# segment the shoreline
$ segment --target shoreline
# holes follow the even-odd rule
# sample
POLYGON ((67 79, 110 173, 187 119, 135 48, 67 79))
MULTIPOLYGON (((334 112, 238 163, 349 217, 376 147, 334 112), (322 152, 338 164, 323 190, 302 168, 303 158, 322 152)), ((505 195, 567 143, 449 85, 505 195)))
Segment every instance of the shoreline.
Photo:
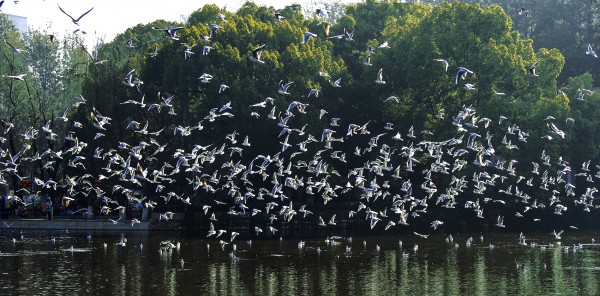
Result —
POLYGON ((105 219, 93 219, 89 220, 77 219, 61 219, 59 218, 51 220, 40 218, 30 218, 18 219, 2 219, 3 223, 0 223, 0 230, 21 229, 32 229, 79 230, 117 231, 148 231, 154 229, 152 226, 152 222, 142 222, 132 225, 130 220, 120 221, 116 224, 109 220, 105 219))

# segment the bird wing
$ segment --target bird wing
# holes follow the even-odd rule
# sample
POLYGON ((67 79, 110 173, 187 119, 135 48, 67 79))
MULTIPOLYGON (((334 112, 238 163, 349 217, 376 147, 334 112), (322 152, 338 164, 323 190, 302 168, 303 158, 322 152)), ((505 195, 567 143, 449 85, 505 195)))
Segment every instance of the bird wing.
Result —
POLYGON ((260 58, 262 50, 264 50, 265 46, 265 44, 262 45, 258 47, 254 50, 253 51, 252 53, 255 58, 259 60, 260 60, 260 58))
POLYGON ((72 16, 71 16, 63 10, 60 6, 59 4, 58 7, 62 13, 63 13, 69 17, 74 23, 75 21, 72 16))
POLYGON ((135 70, 134 68, 132 71, 131 69, 131 71, 127 73, 126 77, 129 81, 131 78, 131 77, 133 74, 135 70))
POLYGON ((212 37, 214 33, 219 27, 218 27, 214 25, 212 26, 211 27, 209 31, 209 36, 212 37))
POLYGON ((307 43, 312 36, 309 32, 305 32, 304 35, 303 41, 302 44, 303 44, 307 43))
POLYGON ((16 48, 9 42, 5 39, 4 38, 5 43, 14 50, 16 50, 16 48))
POLYGON ((74 22, 78 22, 79 20, 90 12, 95 8, 93 7, 87 11, 80 16, 78 17, 80 18, 75 19, 74 22))

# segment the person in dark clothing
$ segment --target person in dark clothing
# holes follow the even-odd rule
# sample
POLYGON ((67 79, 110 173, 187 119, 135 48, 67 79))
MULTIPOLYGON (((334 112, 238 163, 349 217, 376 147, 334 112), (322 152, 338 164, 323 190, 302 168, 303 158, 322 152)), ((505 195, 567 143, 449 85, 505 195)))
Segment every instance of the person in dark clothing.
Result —
POLYGON ((26 214, 26 209, 23 205, 19 205, 19 206, 16 211, 16 214, 21 218, 25 218, 26 214))
POLYGON ((47 218, 48 220, 52 220, 52 213, 53 207, 52 202, 50 197, 48 197, 46 203, 46 210, 47 218))

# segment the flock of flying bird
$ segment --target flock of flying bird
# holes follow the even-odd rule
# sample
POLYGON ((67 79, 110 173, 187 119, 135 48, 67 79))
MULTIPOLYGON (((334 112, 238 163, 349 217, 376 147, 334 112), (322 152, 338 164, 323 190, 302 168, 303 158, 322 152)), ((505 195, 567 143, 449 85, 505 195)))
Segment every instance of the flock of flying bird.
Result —
MULTIPOLYGON (((369 129, 370 121, 360 122, 339 118, 323 109, 318 111, 319 119, 329 125, 318 135, 312 135, 296 122, 315 104, 300 101, 300 96, 292 95, 293 83, 281 81, 275 92, 279 97, 260 99, 250 107, 252 114, 236 114, 237 103, 233 101, 215 107, 195 126, 176 125, 173 130, 151 129, 152 123, 132 120, 126 127, 140 140, 136 143, 120 142, 118 146, 106 150, 78 140, 77 132, 87 124, 70 119, 68 110, 56 121, 72 125, 65 139, 69 143, 64 150, 47 150, 37 154, 31 152, 31 141, 42 138, 53 141, 59 136, 52 131, 50 121, 40 128, 30 127, 21 135, 25 144, 15 155, 2 149, 0 183, 8 185, 6 176, 19 174, 21 165, 40 161, 44 168, 51 169, 56 162, 67 162, 69 174, 84 172, 90 161, 102 163, 102 173, 96 174, 66 175, 64 185, 54 180, 32 177, 36 188, 67 187, 66 201, 72 201, 78 193, 95 196, 106 204, 93 215, 108 215, 124 207, 112 197, 123 195, 150 208, 157 205, 156 198, 137 197, 132 193, 136 188, 152 188, 145 194, 161 198, 165 204, 182 203, 202 209, 207 221, 207 237, 221 238, 222 247, 240 234, 219 223, 222 219, 252 219, 255 236, 278 235, 278 225, 295 221, 308 221, 321 228, 335 227, 339 220, 362 219, 373 229, 380 228, 409 227, 415 219, 431 219, 428 214, 429 207, 452 209, 459 207, 471 209, 474 216, 484 220, 487 205, 514 203, 515 217, 525 223, 539 220, 540 212, 549 210, 556 215, 563 215, 567 210, 589 212, 597 208, 595 183, 600 176, 600 165, 592 166, 589 161, 577 165, 580 177, 585 179, 589 186, 578 189, 581 194, 577 196, 573 183, 566 182, 573 165, 558 156, 541 151, 536 162, 524 163, 503 157, 503 152, 517 149, 526 144, 529 134, 507 118, 487 118, 477 113, 473 106, 464 106, 457 114, 448 114, 442 109, 435 114, 440 123, 453 125, 456 131, 453 137, 438 139, 428 130, 419 131, 412 127, 407 131, 396 130, 391 122, 380 130, 369 129), (251 136, 234 131, 225 135, 213 134, 211 143, 197 143, 190 151, 161 142, 161 132, 171 132, 176 136, 187 137, 210 132, 210 127, 235 118, 237 116, 251 116, 253 120, 265 120, 273 125, 280 147, 276 153, 242 158, 244 149, 252 145, 251 136), (318 203, 349 201, 356 208, 324 217, 311 208, 313 203, 294 201, 296 196, 310 196, 318 203), (145 162, 167 151, 174 151, 170 161, 149 172, 145 162), (113 181, 115 185, 107 191, 92 185, 94 179, 113 181), (289 97, 299 97, 284 108, 278 108, 274 101, 287 101, 289 97), (351 147, 346 142, 359 138, 362 144, 351 147), (228 208, 227 213, 215 213, 218 208, 228 208), (491 130, 505 130, 504 134, 492 134, 491 130), (573 204, 563 203, 564 198, 574 200, 573 204)), ((157 102, 129 100, 120 103, 154 113, 168 108, 170 116, 176 116, 174 98, 159 95, 157 102)), ((92 107, 87 127, 96 131, 95 141, 101 141, 113 120, 92 107)), ((565 138, 561 124, 549 115, 545 138, 549 140, 565 138)), ((460 65, 453 81, 469 91, 475 86, 467 82, 472 71, 460 65)), ((133 69, 123 77, 123 87, 135 87, 142 91, 143 83, 133 69)), ((202 54, 210 57, 210 39, 223 27, 214 23, 203 40, 202 54)), ((176 33, 183 28, 171 25, 161 30, 169 40, 180 40, 176 33)), ((327 38, 352 43, 355 32, 344 29, 343 34, 327 38)), ((261 54, 266 46, 262 44, 247 57, 251 61, 262 65, 261 54)), ((213 76, 205 72, 198 79, 201 87, 210 87, 213 76)), ((334 80, 325 72, 316 73, 335 87, 343 87, 340 79, 334 80)), ((385 84, 382 68, 374 79, 374 87, 385 84)), ((306 43, 318 35, 307 31, 298 43, 306 43)), ((435 231, 447 221, 431 220, 431 232, 435 231)), ((495 220, 497 227, 504 228, 504 215, 485 220, 495 220)), ((369 53, 390 48, 386 41, 377 48, 367 48, 369 53)), ((312 88, 306 99, 317 99, 320 91, 312 88)), ((75 19, 61 9, 76 25, 91 9, 75 19)), ((194 53, 194 46, 185 45, 185 57, 194 53)), ((277 12, 272 21, 283 22, 286 18, 277 12)), ((81 96, 72 109, 88 103, 81 96)), ((316 15, 327 20, 327 11, 319 9, 316 15)), ((537 76, 535 62, 529 69, 529 75, 537 76)), ((174 213, 168 212, 161 215, 161 219, 169 220, 174 213)), ((222 82, 218 93, 226 92, 229 87, 222 82)), ((436 59, 448 71, 449 63, 442 59, 436 59)), ((590 44, 586 54, 597 57, 590 44)), ((218 21, 226 22, 225 15, 219 14, 218 21)), ((12 196, 18 203, 27 203, 16 196, 12 196)), ((24 75, 6 77, 24 80, 24 75)), ((562 126, 574 123, 570 117, 562 126)), ((5 120, 5 133, 11 127, 5 120)), ((384 101, 393 101, 396 97, 391 96, 384 101)), ((414 233, 424 238, 428 234, 414 233)), ((364 64, 372 66, 369 58, 364 64)))

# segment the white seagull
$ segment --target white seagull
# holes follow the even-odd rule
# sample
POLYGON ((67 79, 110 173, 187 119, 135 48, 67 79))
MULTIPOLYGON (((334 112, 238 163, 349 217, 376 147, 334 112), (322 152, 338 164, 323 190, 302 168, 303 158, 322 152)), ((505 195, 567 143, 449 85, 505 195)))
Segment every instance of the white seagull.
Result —
POLYGON ((376 84, 381 84, 379 85, 385 84, 385 80, 384 82, 382 72, 383 69, 381 69, 378 71, 377 78, 375 81, 376 84))
POLYGON ((495 225, 498 227, 504 228, 505 227, 504 222, 504 217, 502 217, 499 215, 497 219, 497 223, 495 225))
POLYGON ((149 55, 154 58, 155 57, 158 55, 158 49, 156 46, 155 49, 153 52, 148 53, 148 55, 149 55))
POLYGON ((308 96, 306 97, 310 97, 311 95, 315 95, 313 96, 318 97, 319 95, 319 90, 315 88, 314 88, 310 90, 308 96))
POLYGON ((316 8, 316 12, 319 18, 329 18, 329 12, 327 10, 323 9, 316 8))
POLYGON ((523 7, 522 7, 518 9, 518 15, 522 15, 526 17, 528 16, 529 12, 529 10, 527 10, 523 7))
POLYGON ((273 20, 276 22, 282 22, 285 17, 283 16, 278 12, 277 11, 274 15, 273 20))
POLYGON ((332 82, 331 80, 330 83, 333 87, 341 87, 341 78, 340 78, 336 80, 332 82))
POLYGON ((256 62, 263 63, 265 62, 261 60, 261 56, 262 52, 265 48, 265 46, 267 45, 263 44, 252 51, 252 55, 249 58, 250 60, 256 62))
POLYGON ((4 77, 16 80, 19 80, 24 81, 25 75, 28 73, 22 73, 24 74, 14 75, 10 75, 4 76, 4 77))
POLYGON ((132 69, 132 70, 128 72, 123 81, 124 84, 132 87, 136 85, 132 82, 132 77, 135 70, 136 69, 132 69))
POLYGON ((379 48, 391 48, 388 43, 389 42, 385 41, 383 43, 379 45, 379 48))
POLYGON ((151 28, 155 30, 160 30, 165 32, 165 37, 169 39, 175 40, 179 40, 179 37, 175 34, 180 30, 184 28, 182 27, 174 27, 172 26, 176 23, 172 22, 168 27, 164 29, 160 29, 153 27, 151 28))
POLYGON ((463 67, 459 67, 457 72, 455 80, 455 84, 458 84, 458 82, 463 80, 466 79, 468 73, 469 74, 473 74, 473 71, 463 67))
POLYGON ((204 55, 208 55, 208 54, 212 48, 213 50, 214 48, 210 46, 205 45, 207 46, 203 46, 203 49, 202 54, 204 55))
POLYGON ((209 37, 212 37, 213 35, 217 30, 223 28, 217 24, 212 24, 209 30, 209 37))
POLYGON ((534 62, 529 68, 529 71, 528 71, 531 76, 536 76, 534 77, 540 76, 536 73, 536 69, 538 62, 534 62))
POLYGON ((557 233, 554 229, 553 234, 557 240, 561 240, 561 235, 564 231, 565 230, 561 230, 561 231, 557 233))
POLYGON ((306 44, 311 38, 312 37, 317 37, 317 34, 313 33, 306 31, 308 32, 304 32, 304 37, 302 43, 302 44, 306 44))
POLYGON ((278 93, 284 95, 290 95, 290 93, 288 93, 288 88, 295 82, 289 82, 285 84, 284 84, 282 79, 279 83, 279 88, 278 93))
POLYGON ((587 49, 586 54, 593 56, 594 58, 598 58, 598 57, 594 50, 593 49, 591 44, 588 44, 588 45, 587 49))
POLYGON ((347 41, 351 41, 355 40, 353 38, 355 31, 354 29, 352 32, 348 32, 346 28, 344 28, 344 36, 345 36, 347 41))
POLYGON ((201 83, 209 83, 210 81, 213 77, 212 75, 205 73, 204 73, 197 79, 199 79, 201 83))

